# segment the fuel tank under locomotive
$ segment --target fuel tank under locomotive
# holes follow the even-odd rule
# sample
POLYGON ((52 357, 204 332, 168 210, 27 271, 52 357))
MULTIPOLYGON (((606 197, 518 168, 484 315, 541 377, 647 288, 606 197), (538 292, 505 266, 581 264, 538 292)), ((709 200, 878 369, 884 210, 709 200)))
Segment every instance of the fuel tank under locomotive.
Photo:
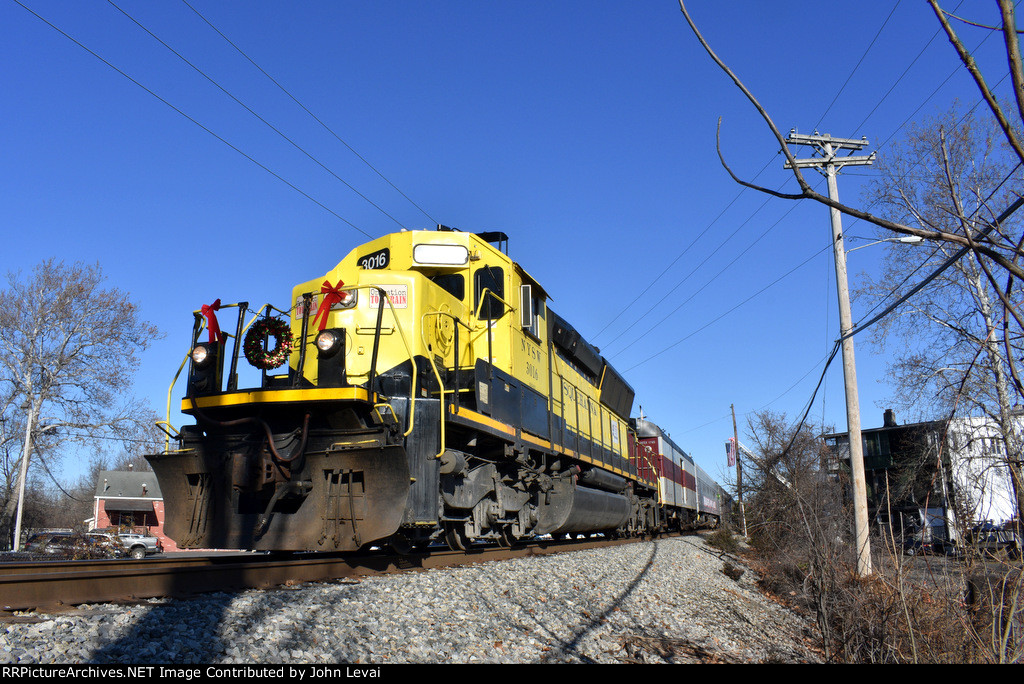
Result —
POLYGON ((554 535, 614 530, 624 527, 634 512, 634 502, 628 493, 625 480, 613 474, 594 469, 573 478, 560 478, 553 480, 551 488, 542 496, 542 505, 538 507, 538 522, 534 530, 535 534, 550 534, 554 535))

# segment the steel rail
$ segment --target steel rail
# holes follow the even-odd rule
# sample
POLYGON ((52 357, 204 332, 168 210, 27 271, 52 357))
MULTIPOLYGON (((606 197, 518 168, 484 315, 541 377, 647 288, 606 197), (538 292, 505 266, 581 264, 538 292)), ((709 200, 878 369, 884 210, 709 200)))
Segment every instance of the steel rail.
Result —
POLYGON ((214 553, 183 558, 175 554, 142 560, 31 561, 0 564, 0 611, 25 611, 52 612, 83 604, 133 601, 158 597, 185 598, 211 592, 271 588, 275 586, 423 570, 591 549, 641 541, 641 537, 616 540, 536 541, 508 548, 485 546, 457 552, 438 547, 425 552, 402 555, 380 552, 354 554, 328 553, 214 553))

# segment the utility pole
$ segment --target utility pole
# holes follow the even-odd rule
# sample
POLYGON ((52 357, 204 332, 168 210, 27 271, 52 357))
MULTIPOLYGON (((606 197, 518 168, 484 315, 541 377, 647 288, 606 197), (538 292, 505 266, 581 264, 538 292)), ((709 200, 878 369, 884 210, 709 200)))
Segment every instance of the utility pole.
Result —
MULTIPOLYGON (((855 541, 857 554, 857 572, 860 577, 872 575, 867 508, 866 486, 853 339, 847 336, 853 328, 840 211, 830 208, 833 245, 839 306, 842 354, 845 383, 850 457, 853 485, 855 541)), ((839 150, 859 151, 869 143, 865 137, 860 140, 833 138, 828 135, 800 135, 793 130, 785 142, 789 144, 813 146, 820 156, 795 160, 795 168, 814 168, 826 175, 830 200, 838 203, 837 169, 850 165, 870 165, 875 157, 875 152, 868 156, 836 156, 839 150)), ((787 161, 785 168, 794 168, 787 161)))
POLYGON ((742 473, 740 457, 740 451, 734 405, 730 405, 732 414, 733 428, 734 428, 733 449, 736 467, 736 472, 737 492, 741 515, 743 532, 743 536, 747 538, 747 532, 742 484, 742 473))

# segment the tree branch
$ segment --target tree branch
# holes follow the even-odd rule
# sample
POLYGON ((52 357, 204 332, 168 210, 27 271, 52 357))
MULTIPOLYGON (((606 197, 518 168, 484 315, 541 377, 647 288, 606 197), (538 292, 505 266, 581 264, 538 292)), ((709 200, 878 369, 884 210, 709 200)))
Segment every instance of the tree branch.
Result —
MULTIPOLYGON (((936 0, 928 1, 962 62, 975 81, 983 97, 996 119, 1007 140, 1016 153, 1019 159, 1024 163, 1024 147, 987 84, 972 55, 968 52, 959 39, 936 0)), ((1013 34, 1014 40, 1008 41, 1007 50, 1011 55, 1014 49, 1009 43, 1017 44, 1015 33, 1008 32, 1008 27, 1006 23, 1006 6, 1010 6, 1009 17, 1012 25, 1013 18, 1012 4, 1004 0, 1000 0, 1000 5, 1004 15, 1004 33, 1009 36, 1013 34)), ((1014 81, 1019 103, 1021 93, 1020 84, 1015 76, 1014 81)), ((1019 53, 1017 59, 1019 64, 1019 53)))
MULTIPOLYGON (((1001 267, 1019 278, 1024 279, 1024 269, 1007 259, 993 247, 978 239, 987 236, 987 231, 971 240, 965 236, 938 230, 926 230, 891 221, 834 200, 815 191, 806 180, 797 166, 795 157, 788 148, 786 141, 766 110, 732 70, 718 57, 696 27, 685 6, 684 0, 679 0, 681 10, 686 20, 706 52, 744 94, 753 105, 767 125, 778 142, 801 189, 799 194, 780 193, 740 179, 725 162, 719 142, 718 154, 727 173, 740 185, 783 199, 797 200, 808 199, 837 210, 847 215, 873 224, 901 235, 921 237, 925 239, 952 243, 974 249, 990 258, 1001 267)), ((1018 141, 1015 149, 1019 150, 1020 157, 1024 161, 1024 150, 1018 141)), ((1009 135, 1014 135, 1007 123, 1002 129, 1009 135)), ((1001 115, 998 104, 993 101, 994 111, 1001 115)), ((989 223, 989 230, 995 229, 999 224, 989 223)), ((968 60, 971 56, 964 51, 968 60)), ((1014 210, 1023 203, 1015 205, 1014 210)))

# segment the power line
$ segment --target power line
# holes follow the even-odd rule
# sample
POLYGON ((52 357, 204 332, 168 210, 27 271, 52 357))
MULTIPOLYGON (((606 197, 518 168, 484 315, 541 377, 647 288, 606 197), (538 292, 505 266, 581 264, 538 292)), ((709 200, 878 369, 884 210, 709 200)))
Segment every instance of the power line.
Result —
MULTIPOLYGON (((865 317, 869 316, 890 297, 896 295, 904 285, 934 257, 941 251, 941 246, 936 246, 928 257, 902 279, 899 284, 890 289, 889 293, 881 297, 872 308, 861 316, 865 317)), ((984 200, 980 202, 967 220, 973 220, 974 216, 990 201, 1004 184, 1021 168, 1022 164, 1018 162, 994 188, 984 200)), ((959 119, 957 125, 964 122, 983 101, 980 100, 959 119)), ((923 157, 917 159, 910 169, 916 168, 924 163, 923 157)), ((900 182, 912 177, 907 172, 900 177, 900 182)))
MULTIPOLYGON (((774 223, 765 230, 753 241, 744 249, 738 253, 734 258, 714 275, 707 280, 701 287, 694 291, 685 299, 659 321, 638 337, 634 338, 627 347, 637 343, 656 329, 690 301, 713 283, 735 264, 741 258, 772 231, 798 207, 794 204, 774 223)), ((645 317, 659 305, 677 288, 687 279, 710 259, 735 233, 735 231, 730 237, 686 276, 683 281, 665 295, 640 318, 637 322, 645 317)), ((624 349, 612 355, 612 358, 622 353, 624 349)), ((616 339, 627 331, 624 330, 616 339)), ((747 223, 745 221, 740 228, 747 223)))
MULTIPOLYGON (((844 335, 835 341, 833 349, 826 362, 818 382, 808 402, 794 433, 794 438, 804 424, 818 392, 826 377, 827 371, 839 350, 844 339, 852 337, 867 329, 908 300, 934 280, 969 251, 971 247, 962 247, 913 288, 880 313, 864 323, 855 325, 844 335)), ((1010 218, 1024 203, 1024 198, 1019 198, 975 237, 970 240, 986 236, 998 225, 1010 218)), ((1022 166, 1019 162, 994 189, 985 200, 972 213, 971 218, 991 199, 998 190, 1022 166)), ((892 295, 927 263, 941 249, 937 247, 928 258, 903 279, 900 284, 881 301, 892 295)), ((961 122, 977 107, 979 103, 960 118, 961 122)), ((792 446, 792 439, 783 454, 792 446)), ((914 166, 923 162, 919 159, 914 166)))
POLYGON ((309 152, 268 121, 176 50, 111 0, 106 1, 153 38, 231 99, 290 144, 325 171, 402 228, 407 228, 402 223, 337 174, 309 152))
POLYGON ((900 5, 898 0, 894 5, 888 16, 887 16, 857 63, 835 95, 833 99, 821 116, 815 125, 814 130, 818 130, 828 113, 839 99, 849 82, 856 73, 893 15, 900 5))
MULTIPOLYGON (((738 200, 746 190, 742 188, 709 225, 695 238, 662 270, 660 274, 656 277, 628 304, 619 311, 595 336, 595 340, 638 301, 701 239, 738 200)), ((774 160, 770 160, 755 176, 755 180, 766 170, 770 167, 774 160)), ((716 251, 735 234, 735 230, 732 235, 720 244, 716 251)), ((644 313, 636 322, 642 319, 648 314, 644 313)), ((677 288, 683 283, 679 282, 673 290, 677 288)), ((618 337, 606 344, 612 344, 618 337)))
MULTIPOLYGON (((835 341, 835 345, 808 403, 807 407, 796 428, 797 433, 804 423, 829 366, 840 349, 843 339, 850 338, 869 328, 876 322, 913 296, 971 250, 971 246, 965 246, 956 252, 913 288, 882 312, 865 323, 855 326, 847 333, 835 341)), ((975 236, 971 237, 971 242, 987 235, 999 225, 1009 218, 1024 205, 1024 197, 1020 197, 1006 208, 1002 213, 975 236)), ((783 452, 788 451, 792 444, 792 440, 783 452)))
MULTIPOLYGON (((705 264, 735 236, 770 200, 767 200, 745 221, 739 224, 735 230, 712 250, 712 252, 705 257, 693 268, 673 287, 669 290, 656 302, 650 307, 638 318, 634 321, 633 326, 637 325, 641 321, 645 319, 650 313, 657 309, 660 304, 681 286, 705 264)), ((610 347, 619 339, 629 331, 631 327, 623 327, 615 337, 605 344, 606 347, 610 347)), ((675 264, 689 249, 689 246, 683 253, 678 256, 668 268, 675 264)), ((641 293, 640 297, 644 294, 653 286, 657 279, 656 279, 641 293)), ((647 334, 645 333, 639 337, 633 340, 633 344, 647 334)), ((638 296, 630 305, 630 306, 641 298, 638 296)), ((665 320, 664 317, 655 327, 665 320)), ((692 296, 683 302, 691 300, 692 296)), ((711 283, 705 283, 705 287, 711 283)), ((709 224, 708 228, 712 227, 709 224)), ((691 246, 695 243, 691 243, 691 246)))
MULTIPOLYGON (((731 208, 742 195, 746 188, 744 188, 733 198, 712 222, 692 241, 688 244, 686 248, 674 258, 670 264, 663 269, 659 275, 655 278, 628 304, 617 313, 614 318, 605 325, 595 336, 595 340, 639 300, 691 249, 725 213, 730 208, 731 208)), ((862 55, 859 61, 851 71, 843 85, 839 88, 831 103, 822 114, 819 122, 824 119, 841 95, 846 86, 858 70, 863 61, 874 46, 885 27, 894 14, 900 2, 897 2, 876 33, 874 37, 862 55)), ((727 238, 714 249, 711 254, 706 257, 667 293, 658 303, 662 301, 679 287, 703 265, 707 260, 721 249, 738 231, 738 229, 727 238)), ((762 175, 774 162, 774 158, 766 163, 758 173, 754 176, 753 181, 762 175)), ((918 56, 904 72, 905 75, 924 51, 931 43, 935 37, 934 35, 918 56)), ((625 328, 618 335, 604 346, 608 346, 612 344, 622 336, 629 328, 625 328)), ((634 322, 634 325, 644 319, 657 305, 649 309, 634 322)), ((886 93, 872 111, 873 112, 890 93, 886 93)), ((753 213, 755 214, 767 204, 767 201, 753 213)), ((666 317, 656 325, 660 325, 668 318, 666 317)), ((650 332, 650 330, 640 337, 641 338, 650 332)), ((749 221, 752 216, 746 220, 749 221)))
MULTIPOLYGON (((936 32, 907 67, 900 76, 867 115, 858 127, 858 129, 862 128, 874 113, 895 89, 898 84, 906 77, 912 67, 914 66, 938 35, 940 35, 942 31, 936 31, 936 32)), ((898 132, 904 128, 917 112, 929 101, 936 95, 941 88, 959 72, 959 68, 952 71, 939 85, 934 88, 929 96, 924 99, 921 103, 882 143, 879 147, 884 147, 893 139, 898 132)), ((973 49, 977 50, 988 40, 989 36, 987 36, 973 49)), ((981 100, 979 99, 967 114, 981 104, 981 100)), ((901 287, 913 274, 907 276, 900 285, 901 287)), ((1006 79, 1006 75, 998 82, 996 87, 1006 79)), ((835 104, 835 98, 829 107, 830 108, 835 104)), ((887 23, 892 14, 891 12, 885 23, 887 23)), ((788 391, 781 396, 783 396, 787 393, 792 390, 792 386, 788 391)), ((880 28, 879 33, 875 36, 876 40, 881 31, 880 28)), ((922 163, 919 159, 916 165, 922 163)), ((871 45, 873 45, 875 41, 874 39, 871 45)), ((768 404, 773 403, 776 399, 768 404)), ((863 56, 860 60, 863 61, 863 56)), ((858 61, 858 68, 860 64, 858 61)), ((850 81, 848 77, 847 82, 850 81)), ((824 116, 823 114, 822 119, 823 121, 824 116)), ((871 46, 868 47, 869 51, 871 46)), ((885 24, 883 23, 883 29, 885 24)), ((874 308, 877 308, 877 304, 874 308)), ((803 377, 806 377, 806 373, 803 377)), ((813 402, 813 396, 811 401, 813 402)))
POLYGON ((830 243, 767 285, 713 319, 666 347, 625 370, 628 372, 648 362, 670 350, 715 323, 761 294, 802 267, 827 250, 831 248, 830 243))
MULTIPOLYGON (((964 246, 958 250, 939 267, 917 285, 881 312, 866 322, 856 326, 844 335, 844 340, 868 328, 908 299, 918 292, 972 249, 970 246, 964 246)), ((1014 202, 975 236, 970 238, 970 243, 986 236, 994 230, 1000 224, 1004 222, 1024 204, 1024 196, 1014 202)))
POLYGON ((312 202, 365 236, 372 238, 372 235, 343 217, 263 164, 176 106, 104 58, 18 0, 12 0, 17 4, 51 28, 84 50, 107 66, 216 139, 312 202))
POLYGON ((434 224, 440 223, 396 186, 375 167, 344 140, 331 128, 319 118, 239 47, 197 10, 186 0, 181 1, 258 70, 304 111, 375 173, 408 201, 434 224))

